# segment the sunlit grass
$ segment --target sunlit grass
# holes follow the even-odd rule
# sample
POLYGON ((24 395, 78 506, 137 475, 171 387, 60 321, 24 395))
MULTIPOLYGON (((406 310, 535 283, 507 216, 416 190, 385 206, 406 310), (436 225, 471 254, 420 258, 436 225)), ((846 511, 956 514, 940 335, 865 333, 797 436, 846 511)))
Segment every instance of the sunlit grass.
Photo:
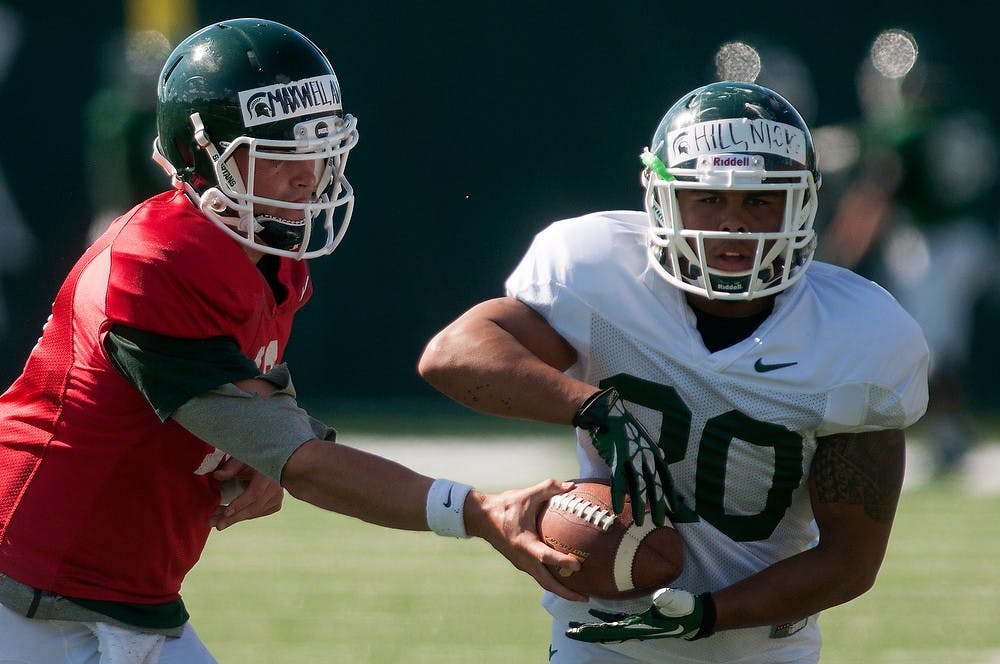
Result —
MULTIPOLYGON (((272 517, 238 525, 212 537, 203 558, 185 585, 184 596, 200 636, 222 663, 319 662, 470 662, 506 664, 547 661, 549 618, 539 604, 540 592, 532 579, 513 568, 484 542, 443 539, 429 534, 389 531, 287 499, 283 511, 272 517)), ((823 664, 937 664, 941 662, 981 664, 1000 660, 1000 494, 970 494, 959 481, 940 481, 904 492, 886 559, 875 587, 861 598, 823 613, 823 664)))

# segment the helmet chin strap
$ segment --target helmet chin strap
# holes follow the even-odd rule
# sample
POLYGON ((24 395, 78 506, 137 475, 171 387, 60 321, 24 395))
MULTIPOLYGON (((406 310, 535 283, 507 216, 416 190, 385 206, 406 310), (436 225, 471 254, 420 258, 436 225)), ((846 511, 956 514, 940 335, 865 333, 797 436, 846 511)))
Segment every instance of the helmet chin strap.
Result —
MULTIPOLYGON (((219 152, 207 133, 199 113, 195 112, 190 117, 193 128, 193 136, 198 146, 208 154, 212 161, 218 168, 220 174, 234 191, 249 193, 238 168, 232 165, 231 158, 223 161, 219 152)), ((232 225, 239 231, 247 234, 248 239, 264 228, 259 218, 267 215, 252 215, 249 210, 245 211, 235 208, 238 212, 238 220, 232 225)), ((203 194, 203 204, 208 206, 215 212, 221 215, 230 209, 234 209, 232 202, 217 187, 213 187, 203 194)))
MULTIPOLYGON (((708 269, 710 278, 721 279, 743 279, 752 276, 750 271, 738 273, 727 273, 708 269)), ((769 266, 760 268, 757 274, 757 278, 766 283, 774 278, 774 270, 773 266, 769 266)), ((689 263, 688 276, 696 280, 702 276, 702 271, 700 267, 689 263)))
MULTIPOLYGON (((739 273, 726 273, 708 269, 708 280, 711 291, 725 293, 750 293, 752 289, 754 276, 750 271, 739 273)), ((700 266, 688 261, 686 270, 688 278, 694 281, 701 287, 706 287, 702 270, 700 266)), ((759 283, 768 284, 774 277, 775 271, 772 264, 771 266, 763 267, 757 272, 756 277, 759 283)))

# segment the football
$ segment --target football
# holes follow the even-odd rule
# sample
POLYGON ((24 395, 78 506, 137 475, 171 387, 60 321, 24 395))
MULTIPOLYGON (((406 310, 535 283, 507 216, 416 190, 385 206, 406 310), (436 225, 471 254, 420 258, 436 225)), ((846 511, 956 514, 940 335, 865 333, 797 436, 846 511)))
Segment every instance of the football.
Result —
POLYGON ((662 527, 655 527, 648 511, 641 527, 633 523, 628 497, 621 515, 613 513, 610 486, 606 481, 597 479, 575 480, 576 486, 568 492, 555 496, 540 508, 537 523, 539 535, 547 545, 559 551, 576 556, 581 562, 581 569, 575 572, 562 568, 550 567, 557 579, 570 589, 585 595, 603 598, 629 598, 652 592, 671 583, 682 572, 683 552, 679 534, 669 521, 662 527))

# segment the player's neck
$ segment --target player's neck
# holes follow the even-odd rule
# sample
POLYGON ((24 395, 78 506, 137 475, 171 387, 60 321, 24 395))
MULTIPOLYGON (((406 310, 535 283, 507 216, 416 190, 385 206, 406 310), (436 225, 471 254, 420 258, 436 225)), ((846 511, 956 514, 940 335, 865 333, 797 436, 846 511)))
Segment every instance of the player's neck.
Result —
POLYGON ((264 253, 245 245, 240 245, 249 258, 254 264, 259 264, 260 260, 264 255, 264 253))
POLYGON ((744 318, 757 315, 763 312, 769 312, 773 307, 774 296, 749 300, 734 301, 728 300, 715 300, 689 293, 684 296, 690 306, 697 311, 704 312, 714 316, 725 318, 744 318))
POLYGON ((707 349, 713 353, 738 343, 751 336, 770 314, 773 299, 768 299, 768 308, 750 314, 746 316, 721 316, 699 309, 694 309, 697 321, 697 329, 707 349))

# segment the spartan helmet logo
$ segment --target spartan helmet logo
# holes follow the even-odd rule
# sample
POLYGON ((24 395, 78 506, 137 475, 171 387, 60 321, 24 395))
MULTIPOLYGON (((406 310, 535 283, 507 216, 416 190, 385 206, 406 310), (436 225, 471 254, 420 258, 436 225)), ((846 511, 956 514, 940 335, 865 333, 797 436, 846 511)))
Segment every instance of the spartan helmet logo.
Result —
POLYGON ((246 103, 246 109, 250 118, 273 117, 274 113, 273 110, 266 100, 268 94, 261 92, 250 97, 246 103))
POLYGON ((678 155, 689 154, 690 151, 688 139, 688 132, 684 131, 678 134, 673 140, 672 144, 671 153, 678 155))

